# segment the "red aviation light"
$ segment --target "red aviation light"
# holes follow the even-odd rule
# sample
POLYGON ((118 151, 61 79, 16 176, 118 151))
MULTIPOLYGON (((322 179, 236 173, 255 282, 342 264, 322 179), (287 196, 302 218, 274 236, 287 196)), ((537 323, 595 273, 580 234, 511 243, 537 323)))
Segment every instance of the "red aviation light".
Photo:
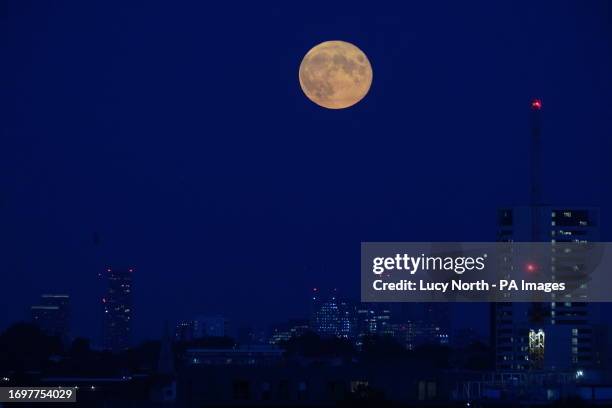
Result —
POLYGON ((534 110, 541 110, 542 106, 542 102, 541 100, 536 98, 537 99, 533 99, 531 103, 531 108, 534 110))

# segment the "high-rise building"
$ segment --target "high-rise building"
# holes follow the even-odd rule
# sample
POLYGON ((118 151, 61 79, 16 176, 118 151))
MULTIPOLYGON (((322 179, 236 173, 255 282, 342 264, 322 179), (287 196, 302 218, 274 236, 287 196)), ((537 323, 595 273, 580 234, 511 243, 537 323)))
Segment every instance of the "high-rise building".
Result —
MULTIPOLYGON (((495 349, 495 365, 500 370, 512 370, 545 369, 549 370, 578 369, 592 367, 597 364, 597 349, 594 345, 593 318, 597 313, 596 305, 587 303, 588 299, 579 292, 572 298, 565 298, 561 301, 530 303, 492 303, 491 324, 492 343, 495 349)), ((574 253, 570 259, 553 252, 555 242, 597 242, 599 238, 599 212, 597 208, 579 207, 568 208, 548 206, 503 209, 499 211, 497 241, 510 243, 515 242, 548 242, 552 244, 550 260, 541 267, 550 268, 552 275, 562 273, 563 269, 571 268, 580 261, 574 253)))
POLYGON ((393 313, 389 303, 366 303, 360 302, 355 307, 355 328, 354 333, 356 340, 356 345, 360 347, 363 343, 363 337, 375 335, 380 336, 396 337, 397 331, 399 326, 395 324, 393 317, 393 313))
POLYGON ((370 303, 360 303, 356 305, 355 314, 356 327, 357 337, 357 346, 361 346, 363 342, 363 337, 367 336, 376 335, 378 330, 377 323, 379 319, 377 319, 376 313, 370 305, 370 303))
POLYGON ((354 338, 356 334, 356 326, 355 303, 346 300, 340 299, 336 296, 335 291, 329 296, 323 298, 319 292, 315 287, 312 294, 311 313, 310 328, 322 337, 331 337, 354 338))
POLYGON ((70 335, 70 299, 68 295, 62 294, 42 294, 39 305, 35 305, 30 307, 32 322, 38 326, 45 334, 53 336, 59 336, 62 340, 67 341, 70 335))
MULTIPOLYGON (((495 365, 498 370, 564 370, 574 368, 579 369, 598 365, 595 345, 592 318, 596 311, 594 305, 587 303, 588 298, 584 295, 586 287, 582 287, 569 298, 565 297, 562 301, 523 303, 493 303, 491 309, 491 343, 495 350, 495 365)), ((526 266, 531 268, 542 267, 553 276, 570 272, 588 262, 579 258, 585 254, 573 253, 569 256, 561 256, 554 251, 555 243, 576 242, 580 243, 595 242, 599 241, 599 212, 597 208, 556 206, 544 205, 541 195, 542 100, 536 99, 531 101, 530 150, 530 202, 528 207, 500 209, 498 216, 498 242, 507 242, 510 251, 513 242, 551 242, 551 256, 539 266, 526 266)), ((502 266, 508 268, 519 268, 523 266, 514 264, 510 252, 502 266)))
POLYGON ((343 299, 337 299, 336 302, 338 306, 338 323, 337 336, 343 338, 350 339, 354 339, 356 335, 356 331, 355 312, 356 309, 355 302, 343 299))
POLYGON ((103 336, 104 347, 109 350, 116 351, 121 351, 127 349, 130 345, 132 329, 133 301, 132 282, 134 268, 120 269, 107 268, 104 277, 107 286, 106 293, 102 299, 104 331, 103 336))

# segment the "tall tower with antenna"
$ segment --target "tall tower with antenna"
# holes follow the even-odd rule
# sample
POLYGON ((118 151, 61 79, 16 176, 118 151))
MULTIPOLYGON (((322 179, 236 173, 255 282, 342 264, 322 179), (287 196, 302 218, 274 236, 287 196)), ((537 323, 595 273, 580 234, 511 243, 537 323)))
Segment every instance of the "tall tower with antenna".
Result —
MULTIPOLYGON (((571 298, 566 297, 561 301, 543 301, 528 303, 493 303, 491 310, 491 343, 495 351, 495 365, 498 370, 523 371, 530 370, 580 370, 600 365, 601 355, 592 319, 594 311, 593 304, 588 304, 588 297, 584 291, 574 293, 571 298)), ((583 243, 599 241, 599 209, 595 207, 556 205, 544 202, 542 195, 542 101, 536 98, 530 101, 530 131, 529 135, 530 161, 530 196, 527 205, 499 209, 497 238, 498 242, 534 242, 578 242, 583 243)), ((548 273, 573 268, 581 264, 574 253, 571 257, 556 257, 552 252, 550 259, 540 259, 541 264, 514 265, 510 259, 511 267, 522 268, 535 273, 539 270, 548 273)))
POLYGON ((542 101, 536 98, 531 101, 531 153, 531 170, 530 185, 531 189, 530 200, 530 204, 532 215, 531 238, 531 242, 537 242, 541 240, 539 228, 538 208, 542 205, 541 194, 541 143, 542 123, 541 119, 542 101))

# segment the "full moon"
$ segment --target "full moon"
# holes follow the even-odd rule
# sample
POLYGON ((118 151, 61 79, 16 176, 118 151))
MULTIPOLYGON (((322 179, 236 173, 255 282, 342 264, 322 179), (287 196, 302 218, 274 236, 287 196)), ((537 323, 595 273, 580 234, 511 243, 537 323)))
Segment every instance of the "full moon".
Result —
POLYGON ((342 41, 326 41, 315 46, 304 56, 299 69, 299 79, 302 90, 311 101, 323 107, 331 109, 342 109, 352 106, 364 98, 368 92, 372 83, 373 73, 369 60, 363 52, 353 44, 342 41))

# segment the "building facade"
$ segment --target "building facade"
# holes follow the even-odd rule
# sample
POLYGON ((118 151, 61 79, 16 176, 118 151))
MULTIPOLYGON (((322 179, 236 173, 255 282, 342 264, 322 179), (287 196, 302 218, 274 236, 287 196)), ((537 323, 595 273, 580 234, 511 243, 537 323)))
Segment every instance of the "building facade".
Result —
MULTIPOLYGON (((565 298, 561 301, 532 303, 493 303, 491 310, 491 342, 495 350, 495 365, 498 370, 556 370, 581 369, 597 366, 599 359, 599 352, 595 339, 593 321, 598 311, 596 305, 588 303, 588 296, 578 293, 575 298, 565 298)), ((561 275, 568 268, 578 267, 580 254, 566 257, 554 252, 554 242, 577 242, 584 243, 599 241, 599 212, 597 208, 581 207, 570 207, 538 206, 536 207, 512 208, 500 210, 498 216, 498 242, 507 242, 510 248, 513 242, 548 242, 552 243, 550 260, 540 267, 549 268, 552 276, 561 275)), ((520 267, 509 262, 507 267, 520 267)))
POLYGON ((312 330, 322 337, 337 337, 350 339, 355 337, 356 331, 355 304, 352 302, 338 298, 335 293, 327 297, 323 296, 315 289, 312 294, 311 313, 310 326, 312 330))
POLYGON ((126 350, 130 345, 132 333, 133 300, 132 283, 134 268, 121 269, 107 268, 106 273, 104 277, 106 285, 106 292, 102 299, 103 311, 103 344, 106 349, 116 352, 126 350))
POLYGON ((68 295, 62 294, 43 294, 40 299, 40 304, 32 306, 30 309, 32 322, 36 325, 46 334, 52 336, 57 336, 66 342, 70 337, 70 299, 68 295))

